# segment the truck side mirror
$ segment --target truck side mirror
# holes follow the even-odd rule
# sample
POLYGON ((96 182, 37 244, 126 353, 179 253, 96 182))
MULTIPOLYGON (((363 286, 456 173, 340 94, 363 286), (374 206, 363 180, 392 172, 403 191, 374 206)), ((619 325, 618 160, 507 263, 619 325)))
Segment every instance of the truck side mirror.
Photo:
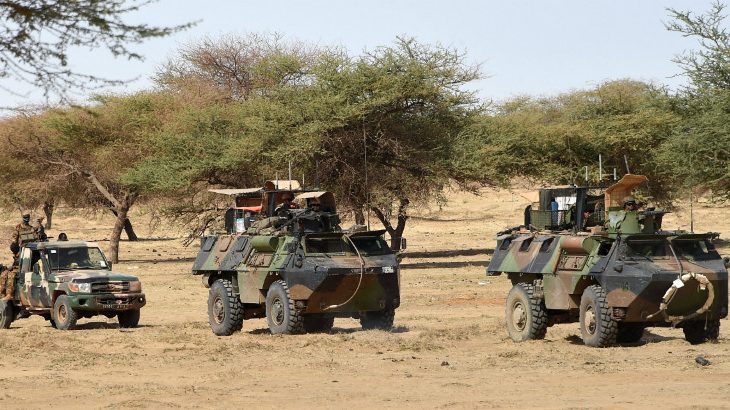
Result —
POLYGON ((112 270, 112 264, 111 262, 107 262, 107 266, 109 270, 112 270))
POLYGON ((405 250, 407 247, 407 242, 406 238, 400 238, 401 240, 400 248, 401 250, 405 250))

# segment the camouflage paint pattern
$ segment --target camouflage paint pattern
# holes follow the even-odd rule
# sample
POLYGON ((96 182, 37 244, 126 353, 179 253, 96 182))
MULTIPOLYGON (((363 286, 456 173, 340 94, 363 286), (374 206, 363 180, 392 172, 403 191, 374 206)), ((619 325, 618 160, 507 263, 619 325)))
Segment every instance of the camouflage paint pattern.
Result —
POLYGON ((101 314, 112 314, 122 311, 142 308, 146 303, 146 297, 141 291, 141 285, 135 276, 112 272, 109 263, 104 259, 98 269, 52 269, 48 256, 60 249, 98 249, 103 259, 103 255, 97 244, 81 241, 28 242, 21 250, 19 264, 16 270, 13 304, 19 312, 18 316, 22 317, 34 314, 50 317, 55 301, 60 295, 67 295, 71 307, 85 317, 101 314), (89 284, 90 292, 75 291, 68 287, 80 284, 89 284), (38 269, 30 265, 33 260, 38 269))
MULTIPOLYGON (((513 283, 533 284, 539 298, 543 300, 550 314, 560 316, 562 321, 577 321, 582 293, 590 285, 600 285, 606 293, 607 302, 615 320, 620 322, 656 325, 669 325, 666 316, 657 315, 665 293, 684 274, 690 272, 704 275, 712 285, 714 299, 710 308, 701 318, 714 320, 726 317, 728 313, 728 273, 720 256, 715 250, 711 242, 718 234, 691 234, 681 231, 661 231, 661 217, 667 212, 651 208, 645 211, 623 210, 621 201, 637 186, 647 181, 645 176, 628 174, 606 190, 604 199, 606 227, 593 227, 591 233, 580 231, 529 231, 523 228, 498 236, 496 249, 487 270, 487 275, 507 274, 513 283)), ((679 287, 666 311, 667 315, 688 317, 708 300, 708 290, 703 288, 695 278, 683 286, 679 287)), ((565 187, 555 190, 565 196, 565 187)))
POLYGON ((302 308, 304 313, 341 313, 345 315, 365 311, 375 311, 399 307, 399 269, 396 255, 392 252, 375 255, 361 255, 365 265, 361 266, 360 258, 353 252, 319 253, 304 251, 307 241, 322 238, 347 242, 348 238, 380 238, 382 231, 367 231, 350 234, 340 232, 303 234, 301 238, 294 236, 219 235, 207 236, 201 239, 201 247, 192 269, 194 274, 202 275, 204 285, 208 288, 218 276, 230 277, 242 303, 260 305, 264 303, 269 285, 276 280, 285 279, 293 298, 302 308), (331 306, 340 304, 351 298, 350 302, 335 308, 331 306))

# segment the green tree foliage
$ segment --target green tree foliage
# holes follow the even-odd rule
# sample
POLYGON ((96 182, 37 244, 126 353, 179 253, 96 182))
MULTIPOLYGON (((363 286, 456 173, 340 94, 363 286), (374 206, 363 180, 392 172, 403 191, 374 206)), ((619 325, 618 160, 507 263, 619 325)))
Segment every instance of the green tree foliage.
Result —
POLYGON ((726 27, 725 5, 716 1, 705 14, 695 15, 691 13, 669 9, 670 15, 674 20, 666 25, 669 30, 697 40, 699 48, 679 56, 675 60, 691 82, 685 93, 678 96, 678 111, 683 117, 682 126, 677 128, 659 152, 658 160, 667 178, 677 187, 695 190, 711 189, 715 196, 730 199, 730 113, 730 34, 726 27))
POLYGON ((667 137, 681 120, 673 111, 672 100, 665 91, 649 84, 630 80, 618 80, 604 83, 591 90, 576 91, 549 98, 519 97, 498 106, 492 115, 484 117, 468 129, 462 137, 472 141, 471 145, 479 147, 471 163, 481 160, 481 167, 476 171, 483 174, 482 178, 497 181, 507 186, 514 177, 526 177, 550 183, 584 183, 584 167, 589 166, 589 179, 592 184, 598 182, 598 154, 603 156, 604 182, 616 167, 619 175, 626 173, 624 155, 628 161, 632 173, 648 174, 654 182, 652 186, 655 196, 665 196, 668 187, 660 177, 654 158, 654 151, 667 137))
POLYGON ((356 57, 350 57, 340 50, 308 48, 298 44, 282 44, 278 38, 255 37, 226 38, 220 44, 205 40, 201 44, 188 47, 157 76, 163 86, 179 95, 206 95, 207 102, 187 112, 188 123, 180 129, 158 135, 156 146, 158 154, 128 174, 129 179, 150 187, 180 189, 201 182, 238 186, 249 183, 254 186, 277 175, 285 175, 290 161, 294 164, 296 175, 306 174, 310 183, 316 178, 322 187, 335 191, 343 207, 355 211, 360 223, 367 206, 375 213, 394 238, 402 236, 410 201, 426 201, 436 196, 450 179, 466 182, 468 177, 454 157, 459 133, 479 111, 476 98, 461 87, 479 76, 478 68, 465 65, 463 54, 445 47, 422 45, 411 39, 398 39, 393 46, 383 47, 356 57), (391 226, 391 216, 398 222, 391 226), (365 164, 365 148, 369 159, 365 164))
POLYGON ((44 195, 63 200, 70 206, 91 207, 108 210, 115 215, 115 224, 110 239, 110 257, 113 262, 118 261, 119 242, 122 231, 126 231, 129 240, 137 240, 127 215, 130 209, 147 192, 138 186, 123 179, 127 172, 150 155, 147 142, 150 136, 160 131, 162 120, 170 110, 175 110, 174 101, 164 95, 151 93, 141 93, 128 97, 100 97, 94 107, 51 110, 31 117, 21 126, 13 126, 20 118, 4 122, 1 134, 6 140, 5 162, 11 168, 18 167, 13 173, 13 184, 9 187, 17 190, 17 195, 23 201, 33 200, 35 187, 44 195))
POLYGON ((99 86, 120 84, 122 81, 76 71, 72 66, 68 52, 75 47, 90 49, 100 48, 105 49, 115 57, 139 60, 144 58, 128 46, 153 38, 167 36, 190 27, 192 23, 169 27, 159 27, 146 24, 132 24, 125 21, 129 14, 139 10, 155 0, 87 0, 77 1, 55 0, 13 0, 0 2, 0 19, 3 23, 0 27, 0 79, 7 80, 0 87, 12 92, 12 87, 4 84, 23 82, 42 89, 46 98, 57 97, 66 102, 68 92, 99 86))

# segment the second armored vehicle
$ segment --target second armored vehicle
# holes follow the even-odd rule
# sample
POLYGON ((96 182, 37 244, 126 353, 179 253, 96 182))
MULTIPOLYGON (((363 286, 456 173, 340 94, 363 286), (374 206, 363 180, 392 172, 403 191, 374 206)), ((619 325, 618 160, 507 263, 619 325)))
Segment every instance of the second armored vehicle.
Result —
POLYGON ((202 277, 203 284, 209 288, 208 313, 211 329, 217 335, 229 335, 241 329, 244 319, 265 317, 271 332, 275 334, 288 334, 331 330, 335 317, 351 317, 359 319, 363 329, 389 329, 393 326, 395 310, 400 304, 400 271, 396 255, 382 238, 384 231, 342 231, 333 194, 321 191, 309 192, 301 189, 297 181, 268 181, 262 189, 220 190, 215 192, 236 196, 236 205, 226 213, 227 234, 206 236, 201 239, 201 246, 193 267, 193 273, 202 277))
POLYGON ((592 196, 589 188, 569 187, 542 190, 535 198, 534 206, 526 210, 525 227, 498 234, 496 249, 487 270, 487 275, 507 274, 513 285, 507 297, 505 309, 507 331, 514 341, 544 338, 548 327, 560 322, 578 322, 585 345, 601 347, 618 342, 636 342, 640 340, 646 327, 659 326, 682 327, 687 341, 694 344, 718 338, 720 320, 728 315, 728 274, 725 264, 711 242, 718 234, 662 230, 663 211, 652 209, 638 210, 631 191, 648 180, 645 176, 627 174, 603 193, 592 196))

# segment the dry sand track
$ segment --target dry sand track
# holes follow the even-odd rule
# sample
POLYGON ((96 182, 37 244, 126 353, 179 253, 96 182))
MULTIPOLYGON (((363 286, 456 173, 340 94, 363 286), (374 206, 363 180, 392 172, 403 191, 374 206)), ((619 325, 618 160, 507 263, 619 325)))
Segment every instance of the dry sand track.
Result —
MULTIPOLYGON (((362 331, 355 320, 337 319, 332 333, 294 336, 271 336, 263 319, 246 321, 242 332, 229 337, 215 337, 209 329, 206 314, 207 290, 189 273, 196 247, 184 248, 176 238, 122 242, 122 260, 114 269, 141 276, 149 303, 143 310, 139 329, 119 330, 114 319, 84 319, 76 331, 56 331, 38 316, 14 322, 10 330, 0 331, 0 408, 148 408, 279 407, 283 405, 310 408, 452 408, 494 407, 503 408, 539 408, 730 407, 730 324, 723 319, 720 343, 692 346, 685 342, 679 329, 651 329, 641 344, 598 349, 582 346, 576 323, 550 327, 545 340, 516 344, 507 338, 503 323, 503 303, 510 286, 505 277, 484 277, 496 230, 518 223, 523 199, 507 192, 490 192, 484 197, 453 193, 444 209, 423 210, 407 226, 408 255, 403 262, 402 307, 396 312, 396 327, 392 332, 362 331), (694 363, 696 355, 703 355, 713 363, 705 368, 694 363)), ((113 221, 103 218, 87 218, 65 209, 59 213, 53 233, 65 230, 74 238, 107 239, 113 221)), ((699 206, 697 229, 713 229, 730 238, 730 213, 727 208, 699 206)), ((0 214, 0 233, 4 239, 15 221, 9 214, 0 214)), ((670 228, 686 225, 686 215, 680 212, 667 219, 670 228)), ((176 236, 180 233, 149 232, 138 221, 140 237, 176 236)), ((0 243, 0 257, 8 262, 7 242, 0 243)), ((722 254, 730 254, 730 249, 724 241, 722 254)))

